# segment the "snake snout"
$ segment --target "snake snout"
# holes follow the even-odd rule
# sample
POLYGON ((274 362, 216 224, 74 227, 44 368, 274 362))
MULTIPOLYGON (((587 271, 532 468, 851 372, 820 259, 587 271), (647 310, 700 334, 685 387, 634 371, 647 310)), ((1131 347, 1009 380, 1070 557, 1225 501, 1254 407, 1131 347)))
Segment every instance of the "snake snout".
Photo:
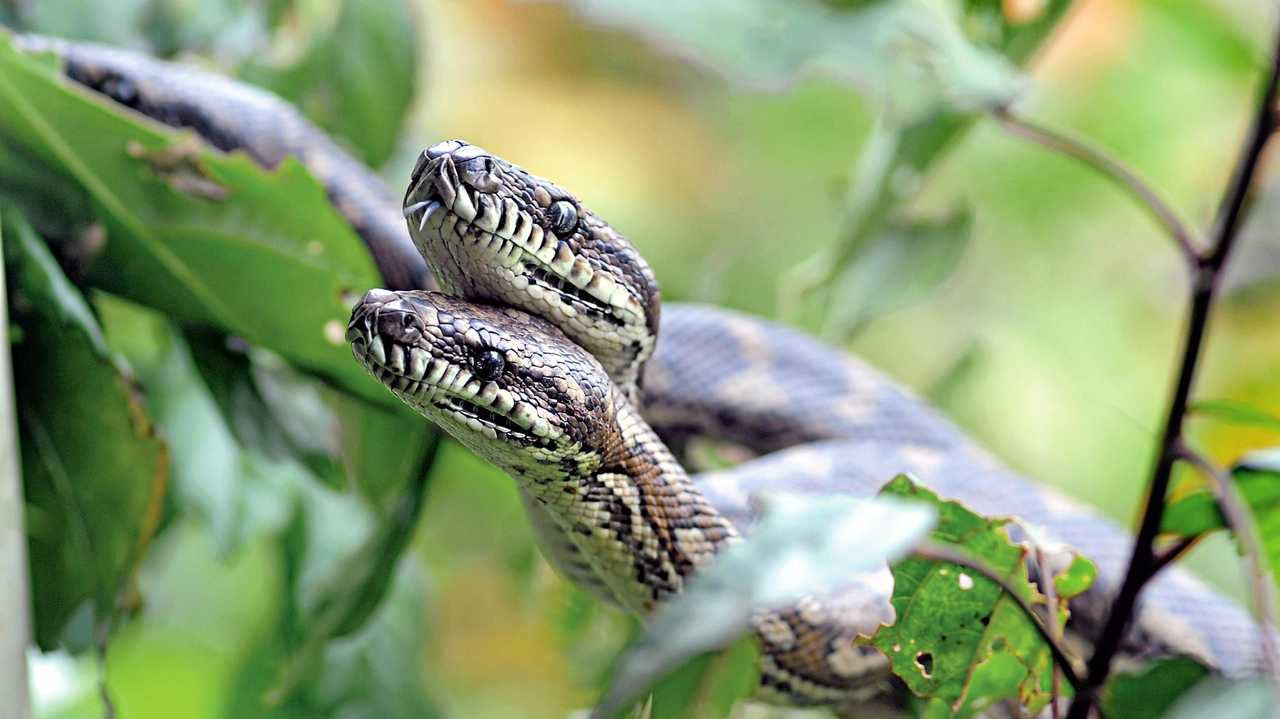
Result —
POLYGON ((421 335, 422 322, 412 307, 406 303, 399 293, 375 288, 366 292, 353 310, 346 335, 347 340, 357 354, 364 354, 365 350, 374 344, 375 339, 399 343, 415 340, 421 335))
POLYGON ((376 327, 377 334, 385 342, 390 342, 397 345, 408 346, 415 345, 422 335, 423 325, 416 311, 400 303, 390 305, 385 305, 377 312, 376 327))
MULTIPOLYGON (((497 174, 497 164, 493 155, 480 147, 458 140, 448 140, 428 147, 420 155, 413 171, 404 202, 405 217, 410 217, 412 213, 424 207, 433 199, 438 198, 448 207, 453 208, 456 195, 461 185, 473 190, 488 193, 496 192, 502 184, 497 174)), ((465 204, 470 205, 473 199, 468 197, 465 204)))

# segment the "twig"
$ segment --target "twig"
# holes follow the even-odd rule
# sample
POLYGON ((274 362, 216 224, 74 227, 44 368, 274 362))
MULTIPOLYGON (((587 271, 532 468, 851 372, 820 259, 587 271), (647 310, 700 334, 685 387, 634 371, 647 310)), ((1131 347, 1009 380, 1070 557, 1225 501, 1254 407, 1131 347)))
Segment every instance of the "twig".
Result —
POLYGON ((1174 544, 1160 552, 1156 553, 1152 571, 1153 576, 1157 574, 1161 571, 1169 564, 1177 560, 1187 551, 1193 547, 1199 542, 1203 535, 1195 535, 1197 536, 1185 537, 1174 544))
MULTIPOLYGON (((1059 610, 1059 600, 1053 578, 1052 569, 1042 548, 1038 545, 1034 548, 1037 564, 1037 568, 1043 584, 1046 598, 1049 617, 1049 626, 1056 640, 1060 641, 1064 638, 1059 631, 1057 621, 1059 610)), ((1052 669, 1051 684, 1051 719, 1060 719, 1061 672, 1056 663, 1052 669)))
POLYGON ((997 122, 1011 133, 1047 148, 1073 158, 1094 169, 1125 190, 1139 202, 1173 238, 1189 265, 1198 264, 1200 256, 1194 234, 1167 202, 1162 199, 1152 186, 1123 164, 1100 150, 1017 116, 1006 107, 994 109, 991 114, 997 122))
POLYGON ((1084 686, 1068 711, 1068 719, 1087 719, 1096 697, 1096 693, 1106 680, 1112 661, 1131 622, 1139 593, 1159 568, 1154 550, 1154 542, 1162 522, 1171 475, 1181 442, 1183 422, 1221 269, 1234 243, 1241 213, 1264 146, 1275 129, 1276 119, 1275 108, 1277 81, 1280 76, 1280 31, 1277 31, 1271 55, 1271 65, 1249 134, 1237 160, 1232 179, 1220 205, 1210 247, 1206 253, 1197 256, 1194 266, 1188 327, 1177 382, 1170 404, 1141 522, 1124 580, 1090 658, 1084 686))
POLYGON ((1188 447, 1179 447, 1180 458, 1195 466, 1210 477, 1214 495, 1228 527, 1236 536, 1244 549, 1250 568, 1250 583, 1253 594, 1254 611, 1262 628, 1261 646, 1267 674, 1274 677, 1280 665, 1273 633, 1276 627, 1276 611, 1274 594, 1272 590, 1273 580, 1263 561, 1264 552, 1256 525, 1249 510, 1242 500, 1231 476, 1206 458, 1188 447))
POLYGON ((1023 598, 1009 581, 985 564, 951 547, 931 542, 925 542, 916 548, 914 553, 921 558, 933 561, 946 562, 966 567, 980 574, 1002 588, 1006 594, 1016 601, 1033 624, 1050 649, 1056 664, 1060 667, 1063 677, 1078 691, 1081 684, 1075 661, 1070 656, 1036 610, 1023 598))

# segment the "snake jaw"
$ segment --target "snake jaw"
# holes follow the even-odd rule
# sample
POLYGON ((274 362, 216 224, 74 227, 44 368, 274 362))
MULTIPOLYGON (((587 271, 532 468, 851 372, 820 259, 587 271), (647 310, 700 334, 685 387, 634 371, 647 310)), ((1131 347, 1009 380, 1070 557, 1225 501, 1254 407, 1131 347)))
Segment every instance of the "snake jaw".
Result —
POLYGON ((405 218, 416 247, 436 270, 443 290, 472 299, 511 306, 545 317, 603 362, 607 371, 622 387, 633 387, 641 364, 651 353, 657 326, 659 294, 651 271, 626 240, 560 188, 478 148, 453 139, 427 148, 419 159, 404 200, 405 218))
POLYGON ((475 306, 438 293, 376 290, 369 291, 353 310, 346 337, 355 356, 365 369, 411 408, 441 426, 455 438, 508 471, 548 477, 567 453, 581 453, 581 447, 599 444, 596 428, 610 425, 611 384, 600 365, 562 335, 551 343, 524 340, 557 331, 549 324, 514 310, 475 306), (485 354, 502 356, 498 375, 478 361, 485 354), (564 406, 585 403, 591 410, 581 415, 563 410, 564 406))

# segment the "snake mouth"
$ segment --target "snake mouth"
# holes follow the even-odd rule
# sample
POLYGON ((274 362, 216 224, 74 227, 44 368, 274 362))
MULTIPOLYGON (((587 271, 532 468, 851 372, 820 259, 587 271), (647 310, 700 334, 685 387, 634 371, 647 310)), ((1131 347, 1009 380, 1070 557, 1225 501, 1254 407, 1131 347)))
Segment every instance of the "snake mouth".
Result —
MULTIPOLYGON (((539 201, 520 198, 498 178, 493 166, 501 161, 468 144, 433 157, 429 149, 419 161, 405 199, 404 214, 415 242, 424 255, 432 255, 426 244, 460 245, 472 248, 486 263, 500 267, 510 288, 538 300, 548 296, 557 298, 570 316, 582 312, 619 326, 627 326, 629 318, 644 316, 638 302, 626 288, 607 273, 596 269, 563 239, 537 219, 531 206, 539 201)), ((452 147, 456 142, 441 143, 452 147)))
POLYGON ((353 351, 372 376, 410 406, 423 410, 430 408, 453 419, 457 424, 491 439, 507 438, 525 445, 551 445, 551 428, 525 403, 517 400, 492 382, 481 383, 473 378, 468 370, 439 359, 424 359, 428 351, 417 348, 406 348, 377 336, 352 340, 353 351))
POLYGON ((415 312, 412 302, 401 301, 396 293, 372 289, 353 312, 346 337, 356 358, 372 376, 408 405, 431 416, 450 419, 462 431, 478 433, 492 439, 508 439, 523 445, 551 446, 558 432, 531 406, 495 381, 482 380, 473 373, 468 362, 455 359, 460 348, 444 338, 450 335, 426 330, 428 322, 415 312))
POLYGON ((432 401, 433 405, 441 411, 451 415, 458 422, 492 439, 505 438, 518 440, 525 444, 541 444, 549 441, 532 433, 529 428, 519 426, 513 418, 484 407, 469 403, 455 396, 445 395, 432 401))

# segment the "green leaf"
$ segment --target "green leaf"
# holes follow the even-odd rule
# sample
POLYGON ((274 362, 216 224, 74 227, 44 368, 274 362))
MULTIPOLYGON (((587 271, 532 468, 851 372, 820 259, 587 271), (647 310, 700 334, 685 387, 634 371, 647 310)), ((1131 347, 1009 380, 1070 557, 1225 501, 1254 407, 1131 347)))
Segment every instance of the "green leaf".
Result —
POLYGON ((775 495, 748 538, 722 552, 692 580, 686 590, 656 611, 645 635, 629 647, 620 660, 609 689, 592 716, 610 717, 632 702, 674 666, 695 655, 727 645, 747 630, 754 612, 786 605, 808 595, 826 596, 851 585, 860 571, 871 570, 909 550, 933 523, 934 513, 930 508, 892 498, 861 499, 835 495, 821 498, 775 495))
POLYGON ((103 314, 113 335, 124 323, 152 321, 159 324, 153 331, 164 335, 163 350, 151 364, 139 367, 149 389, 148 404, 170 441, 174 457, 174 492, 181 508, 207 522, 213 543, 224 557, 233 554, 252 538, 280 529, 287 521, 294 487, 312 481, 304 467, 288 458, 273 458, 240 446, 209 389, 199 375, 187 343, 164 320, 146 310, 103 298, 98 305, 110 309, 103 314))
POLYGON ((343 336, 353 296, 380 282, 367 250, 327 200, 323 189, 298 162, 287 160, 274 171, 265 171, 241 154, 226 155, 209 150, 182 133, 136 118, 66 82, 47 63, 15 51, 9 38, 0 35, 0 135, 82 187, 108 232, 104 249, 87 270, 93 284, 184 319, 210 323, 277 352, 296 365, 322 375, 374 401, 391 404, 391 397, 352 361, 343 336))
POLYGON ((157 437, 138 390, 104 340, 99 325, 79 291, 66 278, 41 240, 11 207, 0 208, 4 229, 4 254, 13 324, 22 330, 21 340, 12 347, 27 518, 36 640, 46 650, 61 644, 80 651, 104 636, 118 610, 128 603, 124 595, 159 523, 170 474, 170 460, 167 445, 157 437))
POLYGON ((748 86, 765 89, 784 87, 810 71, 827 75, 881 98, 899 119, 921 117, 936 108, 944 96, 950 105, 963 107, 1007 105, 1023 86, 1020 76, 1001 55, 972 45, 960 30, 958 18, 950 4, 936 0, 902 0, 868 3, 859 9, 842 11, 818 3, 787 0, 708 0, 685 3, 636 3, 623 0, 565 0, 593 21, 630 30, 676 52, 693 58, 748 86))
POLYGON ((265 52, 270 39, 265 12, 260 3, 249 0, 203 0, 197 3, 186 0, 149 0, 147 10, 139 26, 145 33, 150 45, 149 52, 161 57, 199 53, 207 56, 224 66, 231 58, 238 59, 265 52))
POLYGON ((335 396, 333 403, 340 422, 340 451, 347 478, 372 506, 387 510, 407 491, 407 487, 421 474, 424 463, 434 456, 438 433, 430 423, 404 407, 388 409, 353 398, 335 396))
POLYGON ((139 39, 137 31, 139 20, 148 0, 117 0, 107 3, 90 0, 42 0, 37 3, 24 4, 28 6, 21 14, 25 30, 49 35, 121 45, 135 44, 139 39))
POLYGON ((1208 669, 1193 660, 1183 657, 1161 658, 1141 671, 1115 673, 1108 680, 1102 695, 1102 706, 1105 716, 1129 719, 1159 719, 1182 696, 1209 674, 1208 669))
MULTIPOLYGON (((273 61, 268 52, 265 60, 257 58, 240 72, 245 78, 270 89, 299 106, 310 119, 353 146, 366 164, 377 167, 390 157, 407 111, 414 99, 419 45, 413 16, 404 0, 346 0, 328 25, 316 31, 305 53, 288 64, 273 61)), ((307 40, 291 38, 293 47, 307 40)))
POLYGON ((1081 595, 1093 585, 1097 577, 1097 567, 1090 559, 1076 555, 1067 569, 1053 578, 1055 592, 1060 599, 1068 600, 1081 595))
POLYGON ((324 578, 302 597, 309 606, 302 607, 303 641, 284 666, 279 680, 269 692, 269 702, 277 703, 293 695, 312 673, 323 652, 331 641, 358 631, 381 603, 394 575, 394 571, 417 524, 428 484, 427 471, 431 464, 436 444, 432 443, 416 467, 416 481, 411 481, 397 503, 371 534, 356 550, 330 566, 324 578))
POLYGON ((1000 0, 963 0, 961 12, 963 27, 971 40, 985 46, 995 48, 1015 62, 1020 63, 1030 58, 1072 4, 1070 0, 1055 0, 1023 6, 1021 11, 1000 0))
POLYGON ((424 606, 429 590, 425 572, 414 558, 404 558, 395 569, 389 593, 368 622, 358 632, 329 642, 314 679, 301 688, 305 703, 327 705, 334 708, 324 713, 329 716, 363 716, 390 719, 431 719, 444 714, 430 697, 427 664, 430 628, 424 606))
POLYGON ((17 206, 23 215, 41 234, 51 237, 73 237, 91 221, 91 210, 87 198, 78 186, 57 174, 0 136, 0 194, 17 206))
MULTIPOLYGON (((882 627, 871 640, 889 657, 892 669, 918 697, 942 699, 950 704, 952 716, 970 717, 1005 699, 1016 699, 1033 714, 1045 706, 1051 698, 1053 660, 1050 651, 1019 604, 998 585, 966 567, 909 556, 892 567, 895 583, 892 602, 898 618, 893 625, 882 627)), ((1012 543, 1003 529, 1007 520, 983 518, 955 502, 941 501, 937 495, 902 476, 885 486, 881 496, 908 498, 933 504, 940 518, 930 537, 935 541, 953 546, 1005 578, 1029 606, 1045 606, 1045 599, 1028 579, 1025 548, 1012 543)), ((1074 593, 1093 571, 1073 562, 1062 580, 1074 593)))
MULTIPOLYGON (((1231 470, 1231 476, 1237 491, 1253 516, 1266 554, 1265 560, 1275 575, 1280 571, 1280 450, 1271 449, 1253 453, 1240 460, 1231 470)), ((1174 535, 1188 537, 1226 528, 1225 520, 1218 508, 1214 494, 1205 488, 1190 493, 1173 502, 1167 509, 1161 531, 1174 535)))
POLYGON ((315 383, 293 371, 274 355, 245 346, 243 342, 210 328, 189 326, 183 328, 184 337, 190 348, 193 361, 235 438, 242 446, 253 449, 272 459, 298 459, 320 480, 335 487, 341 486, 346 480, 338 455, 336 438, 339 434, 337 419, 329 409, 315 383))
MULTIPOLYGON (((270 706, 265 698, 281 664, 293 650, 286 631, 265 636, 259 646, 253 647, 233 679, 223 716, 271 719, 311 719, 315 717, 366 717, 382 719, 433 719, 444 715, 431 697, 426 664, 430 637, 428 613, 423 609, 430 591, 424 570, 411 558, 401 559, 387 596, 366 625, 355 634, 332 641, 320 652, 312 671, 287 701, 270 706)), ((275 624, 279 631, 285 623, 275 624)))
POLYGON ((876 317, 895 311, 927 297, 955 270, 971 235, 971 218, 968 212, 958 212, 941 221, 920 221, 892 224, 872 239, 859 245, 854 253, 845 258, 845 264, 836 268, 827 302, 829 306, 827 317, 828 331, 843 338, 852 335, 876 317))
POLYGON ((294 371, 271 352, 243 346, 243 342, 209 329, 186 327, 184 333, 192 347, 192 356, 238 442, 272 459, 301 461, 318 479, 334 487, 353 485, 379 510, 390 510, 419 474, 424 462, 433 449, 436 433, 432 425, 401 405, 391 410, 342 393, 329 391, 313 379, 294 371))
POLYGON ((1192 492, 1173 501, 1166 507, 1161 526, 1161 532, 1180 537, 1191 537, 1225 528, 1225 520, 1212 493, 1203 489, 1192 492))
POLYGON ((759 684, 759 652, 753 637, 744 637, 724 650, 700 655, 687 661, 656 684, 653 689, 650 717, 654 719, 716 719, 729 716, 735 703, 750 696, 759 684))
POLYGON ((929 384, 924 394, 931 403, 943 409, 957 407, 988 360, 987 350, 983 342, 975 338, 969 342, 956 359, 929 384))
POLYGON ((1207 717, 1215 717, 1235 719, 1272 719, 1275 715, 1275 708, 1280 702, 1280 698, 1270 684, 1262 679, 1236 681, 1212 677, 1199 683, 1179 699, 1164 717, 1164 719, 1203 719, 1207 717))
POLYGON ((1192 403, 1189 408, 1190 412, 1199 415, 1207 416, 1222 422, 1239 425, 1251 426, 1280 431, 1280 418, 1244 402, 1233 400, 1203 400, 1192 403))
MULTIPOLYGON (((787 271, 782 283, 784 313, 798 319, 805 300, 817 300, 811 310, 832 307, 827 298, 838 269, 848 267, 850 258, 892 225, 899 208, 915 195, 929 169, 974 123, 976 116, 954 109, 922 116, 907 122, 890 112, 882 113, 858 160, 850 193, 848 227, 835 245, 787 271)), ((961 6, 961 24, 972 39, 1000 51, 1016 64, 1027 61, 1070 7, 1070 0, 1051 0, 1043 5, 1035 17, 1012 20, 1006 13, 1005 4, 991 0, 966 0, 961 6)))

